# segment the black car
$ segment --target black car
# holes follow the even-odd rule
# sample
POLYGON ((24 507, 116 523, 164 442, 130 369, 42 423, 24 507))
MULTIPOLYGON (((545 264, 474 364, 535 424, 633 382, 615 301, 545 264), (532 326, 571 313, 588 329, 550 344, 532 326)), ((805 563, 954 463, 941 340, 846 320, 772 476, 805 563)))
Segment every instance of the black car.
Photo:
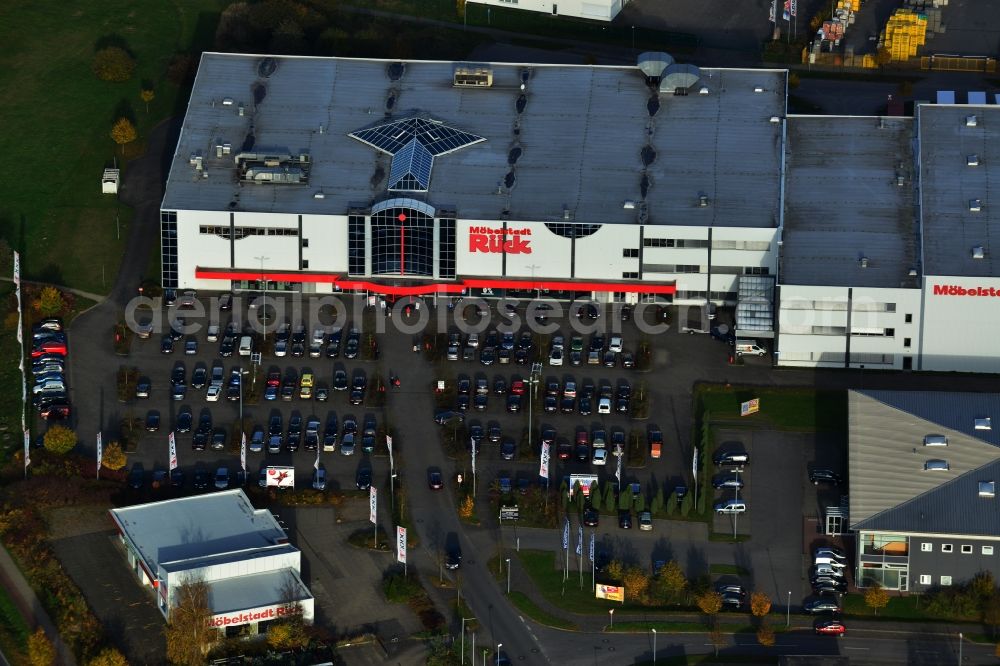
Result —
POLYGON ((617 413, 623 414, 627 414, 629 410, 629 401, 626 397, 617 399, 615 409, 617 413))
POLYGON ((446 538, 445 547, 445 567, 450 570, 455 570, 459 568, 461 563, 462 555, 457 533, 449 533, 446 538))
POLYGON ((346 372, 343 370, 336 370, 334 374, 333 387, 335 391, 345 391, 348 387, 348 380, 346 372))
POLYGON ((281 414, 275 414, 271 416, 269 423, 269 435, 281 435, 283 431, 282 418, 281 414))
POLYGON ((210 432, 199 428, 194 434, 192 438, 192 450, 199 451, 204 451, 208 443, 210 432))
POLYGON ((199 467, 195 469, 192 485, 195 489, 202 490, 208 488, 211 477, 209 472, 207 469, 199 467))
POLYGON ((357 471, 356 478, 356 485, 359 490, 367 490, 371 487, 372 473, 370 468, 366 467, 362 467, 357 471))
POLYGON ((473 405, 475 409, 479 411, 483 411, 486 409, 488 402, 488 394, 476 394, 473 399, 473 405))
POLYGON ((192 375, 191 384, 192 388, 197 389, 201 389, 205 387, 207 379, 207 369, 203 364, 199 364, 195 368, 192 375))
POLYGON ((836 486, 842 485, 843 481, 842 477, 830 469, 820 468, 809 471, 809 481, 815 485, 826 484, 836 486))
POLYGON ((590 448, 588 444, 584 443, 578 443, 575 448, 575 453, 576 457, 579 462, 587 462, 590 456, 590 448))
POLYGON ((507 392, 507 383, 503 377, 497 377, 494 381, 493 390, 496 395, 505 395, 507 392))
POLYGON ((500 425, 493 423, 489 425, 487 432, 488 432, 488 438, 490 442, 495 443, 499 442, 501 438, 502 431, 500 425))
POLYGON ((496 353, 494 347, 483 347, 480 353, 480 363, 484 366, 488 367, 494 364, 496 359, 496 353))
POLYGON ((172 487, 177 488, 181 488, 184 486, 185 478, 185 474, 180 468, 176 468, 170 471, 170 483, 172 487))
POLYGON ((742 609, 743 605, 743 598, 738 594, 730 592, 726 592, 722 594, 722 609, 725 610, 738 611, 742 609))
POLYGON ((484 432, 482 426, 477 423, 470 425, 469 430, 469 436, 470 440, 478 445, 482 442, 484 436, 484 432))
POLYGON ((222 427, 213 429, 211 440, 211 448, 214 450, 221 450, 225 448, 227 436, 226 430, 222 427))
POLYGON ((439 468, 431 468, 428 472, 428 480, 429 488, 433 490, 439 490, 443 488, 443 477, 439 468))
POLYGON ((506 438, 502 441, 500 449, 501 457, 505 460, 513 460, 516 452, 516 448, 514 440, 510 438, 506 438))
POLYGON ((154 410, 149 410, 147 414, 145 422, 145 427, 147 431, 154 432, 159 430, 160 424, 160 415, 158 411, 154 410))
POLYGON ((127 482, 130 488, 138 490, 142 488, 144 484, 144 469, 141 463, 135 463, 132 467, 128 475, 127 482))
POLYGON ((712 481, 714 489, 733 488, 743 489, 744 485, 744 481, 743 478, 735 474, 721 474, 715 476, 712 481))
POLYGON ((180 433, 185 433, 190 432, 193 422, 193 415, 191 411, 185 408, 178 413, 176 423, 176 431, 180 433))
POLYGON ((810 578, 810 583, 814 591, 819 595, 823 591, 832 591, 842 593, 847 591, 847 582, 842 578, 837 577, 821 576, 817 577, 815 576, 810 578))
POLYGON ((583 512, 583 525, 590 527, 596 527, 599 523, 599 512, 590 506, 586 506, 583 512))
POLYGON ((575 399, 572 397, 563 397, 560 402, 560 409, 562 413, 573 413, 575 409, 576 403, 575 399))
POLYGON ((521 407, 521 396, 514 394, 509 394, 507 402, 507 411, 511 413, 516 413, 520 411, 521 407))
POLYGON ((620 510, 618 515, 619 517, 619 527, 622 529, 631 529, 632 525, 632 520, 630 511, 626 510, 620 510))
POLYGON ((364 400, 364 390, 360 389, 352 389, 350 393, 349 400, 350 404, 357 406, 362 404, 364 400))
POLYGON ((552 395, 546 395, 543 401, 543 408, 546 413, 554 413, 558 411, 558 405, 557 398, 552 395))
POLYGON ((177 362, 172 370, 170 382, 174 386, 185 383, 186 372, 184 364, 181 362, 177 362))
POLYGON ((455 422, 460 423, 464 421, 464 415, 459 412, 449 410, 447 411, 438 412, 434 417, 435 422, 440 425, 444 425, 454 420, 455 422))
POLYGON ((578 411, 581 416, 589 416, 592 412, 592 401, 590 397, 584 396, 578 400, 578 411))
POLYGON ((231 357, 233 353, 234 349, 234 343, 233 338, 227 337, 222 340, 220 344, 219 353, 220 357, 231 357))
POLYGON ((469 395, 465 394, 457 395, 456 402, 456 407, 457 411, 461 412, 465 412, 468 410, 470 403, 469 395))
POLYGON ((810 614, 831 613, 840 613, 841 607, 837 600, 831 596, 821 596, 807 601, 803 606, 803 611, 810 614))

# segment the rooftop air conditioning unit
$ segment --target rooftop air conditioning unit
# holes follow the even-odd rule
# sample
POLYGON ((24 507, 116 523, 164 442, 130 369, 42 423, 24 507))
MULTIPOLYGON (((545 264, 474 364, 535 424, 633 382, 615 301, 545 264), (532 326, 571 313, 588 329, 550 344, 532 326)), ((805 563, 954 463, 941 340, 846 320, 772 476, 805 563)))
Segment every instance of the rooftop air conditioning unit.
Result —
POLYGON ((493 82, 493 70, 487 67, 481 67, 459 66, 454 70, 453 86, 458 87, 491 87, 493 82))
POLYGON ((947 436, 941 435, 926 435, 924 439, 924 446, 928 446, 941 447, 948 445, 948 440, 947 436))
POLYGON ((859 261, 859 264, 860 268, 864 269, 868 268, 869 264, 869 259, 866 257, 861 257, 859 261))
POLYGON ((981 246, 976 246, 972 248, 972 259, 984 259, 985 249, 981 246))
POLYGON ((981 212, 982 203, 980 199, 973 199, 969 201, 969 208, 970 212, 981 212))
POLYGON ((967 166, 979 166, 979 159, 977 154, 967 155, 967 166))
POLYGON ((699 207, 708 207, 709 203, 709 198, 707 194, 699 194, 699 207))
POLYGON ((995 481, 980 481, 978 484, 978 493, 979 497, 988 498, 995 498, 995 481))
POLYGON ((780 123, 781 119, 779 116, 771 116, 770 118, 770 122, 774 124, 780 123))
POLYGON ((225 106, 231 106, 234 104, 234 100, 229 97, 227 97, 222 100, 222 104, 225 106))
POLYGON ((977 115, 970 115, 965 118, 965 123, 967 127, 977 127, 977 115))
POLYGON ((708 87, 702 86, 699 90, 699 94, 702 95, 708 95, 710 92, 708 87))
POLYGON ((632 200, 625 200, 623 204, 623 209, 627 209, 630 210, 635 208, 635 202, 632 200))
POLYGON ((975 430, 991 430, 991 417, 983 417, 979 418, 976 418, 974 424, 975 430))
POLYGON ((762 93, 765 91, 764 90, 763 86, 755 86, 754 91, 756 93, 762 93))

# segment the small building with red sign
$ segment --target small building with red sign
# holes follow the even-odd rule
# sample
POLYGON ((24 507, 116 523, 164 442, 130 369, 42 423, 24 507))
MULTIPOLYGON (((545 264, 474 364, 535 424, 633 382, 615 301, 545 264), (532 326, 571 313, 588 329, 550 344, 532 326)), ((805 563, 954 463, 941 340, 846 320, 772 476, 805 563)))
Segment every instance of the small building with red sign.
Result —
POLYGON ((310 623, 314 613, 314 598, 301 579, 301 552, 289 543, 285 532, 270 511, 255 509, 241 489, 167 500, 110 510, 128 563, 140 584, 149 588, 159 610, 168 621, 175 604, 176 589, 188 582, 204 582, 207 586, 212 625, 230 634, 266 632, 269 623, 297 613, 310 623))

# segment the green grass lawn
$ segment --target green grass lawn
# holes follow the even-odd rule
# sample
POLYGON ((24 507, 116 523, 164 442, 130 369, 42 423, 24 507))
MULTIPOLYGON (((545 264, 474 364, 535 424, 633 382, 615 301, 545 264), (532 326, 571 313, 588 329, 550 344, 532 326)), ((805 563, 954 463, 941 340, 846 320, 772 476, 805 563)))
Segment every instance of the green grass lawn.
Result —
POLYGON ((522 593, 518 591, 512 591, 509 598, 513 605, 526 615, 539 623, 553 627, 566 630, 577 630, 577 625, 551 614, 537 606, 532 600, 522 593))
POLYGON ((922 601, 920 595, 900 596, 890 596, 888 605, 882 609, 877 614, 865 604, 863 594, 845 594, 842 600, 843 615, 848 616, 863 617, 867 619, 880 619, 900 621, 925 621, 932 620, 939 621, 943 620, 957 622, 979 622, 977 617, 942 617, 938 615, 928 614, 925 609, 927 605, 926 600, 922 601))
POLYGON ((713 385, 701 385, 696 388, 696 397, 703 411, 710 412, 712 423, 728 423, 750 427, 764 427, 792 431, 842 432, 846 430, 847 416, 847 401, 845 391, 826 391, 803 388, 765 388, 713 385), (753 398, 760 398, 760 412, 740 418, 740 404, 753 398))
POLYGON ((19 663, 22 656, 26 651, 28 637, 31 632, 29 627, 4 589, 0 587, 0 647, 12 663, 19 663))
POLYGON ((187 51, 196 39, 203 42, 205 33, 214 32, 214 16, 226 3, 222 0, 103 0, 99 2, 67 3, 56 0, 11 0, 0 7, 0 34, 5 47, 0 53, 0 86, 5 92, 0 151, 5 157, 0 166, 0 181, 7 184, 0 201, 0 235, 21 252, 24 277, 54 282, 104 294, 114 282, 132 214, 128 207, 118 205, 115 196, 100 194, 100 176, 116 157, 121 167, 121 152, 108 135, 120 107, 130 108, 142 143, 153 125, 176 112, 179 89, 165 80, 166 67, 176 51, 187 51), (100 82, 90 70, 96 41, 114 35, 124 39, 136 57, 137 67, 132 79, 123 83, 100 82), (156 95, 147 112, 139 97, 140 81, 151 80, 156 95))

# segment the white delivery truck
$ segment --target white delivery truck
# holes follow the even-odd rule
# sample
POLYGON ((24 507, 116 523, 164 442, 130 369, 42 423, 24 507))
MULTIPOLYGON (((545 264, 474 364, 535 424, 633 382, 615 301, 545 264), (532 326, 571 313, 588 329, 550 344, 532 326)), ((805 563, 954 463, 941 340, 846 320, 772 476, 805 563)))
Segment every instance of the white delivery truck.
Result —
POLYGON ((737 339, 735 343, 735 351, 737 356, 741 356, 745 354, 750 354, 759 356, 763 356, 767 353, 766 349, 759 345, 755 339, 737 339))

